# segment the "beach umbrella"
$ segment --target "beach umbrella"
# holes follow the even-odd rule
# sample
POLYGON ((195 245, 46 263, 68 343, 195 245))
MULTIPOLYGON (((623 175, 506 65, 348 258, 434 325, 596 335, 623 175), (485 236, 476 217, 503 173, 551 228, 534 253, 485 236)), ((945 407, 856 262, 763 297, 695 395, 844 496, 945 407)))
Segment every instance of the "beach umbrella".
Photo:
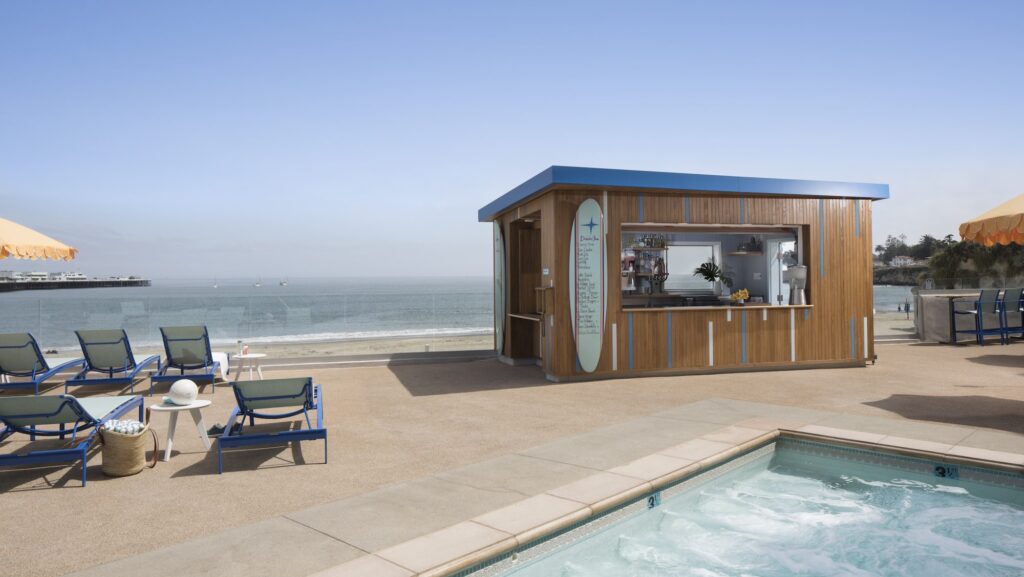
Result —
POLYGON ((1012 243, 1024 245, 1024 195, 1020 195, 1001 205, 979 216, 960 225, 959 232, 963 240, 978 243, 988 247, 998 244, 1007 245, 1012 243))
POLYGON ((68 261, 74 259, 78 251, 76 249, 29 228, 14 222, 0 218, 0 259, 11 258, 36 260, 43 259, 68 261))

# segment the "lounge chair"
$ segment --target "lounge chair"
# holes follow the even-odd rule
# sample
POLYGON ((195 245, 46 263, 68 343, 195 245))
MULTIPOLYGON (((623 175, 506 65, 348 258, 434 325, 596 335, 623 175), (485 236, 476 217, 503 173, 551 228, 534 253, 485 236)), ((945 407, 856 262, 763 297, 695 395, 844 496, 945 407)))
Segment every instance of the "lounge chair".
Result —
POLYGON ((0 466, 20 466, 43 463, 82 462, 82 486, 87 485, 87 453, 98 431, 104 422, 118 418, 137 408, 139 421, 143 419, 143 401, 141 396, 106 396, 78 399, 69 395, 49 396, 18 396, 0 397, 0 424, 4 425, 0 433, 0 442, 17 433, 29 434, 31 440, 35 440, 36 436, 55 436, 63 439, 70 434, 71 440, 66 448, 31 451, 27 453, 0 455, 0 466), (57 430, 39 428, 46 425, 58 426, 57 430))
POLYGON ((34 337, 28 333, 0 334, 0 389, 25 388, 32 388, 34 393, 38 396, 40 385, 57 374, 66 370, 83 367, 85 362, 83 358, 65 359, 52 359, 55 364, 51 365, 43 355, 34 337), (28 379, 15 381, 11 378, 28 379))
POLYGON ((232 383, 237 405, 231 413, 224 431, 217 444, 218 473, 223 473, 222 450, 226 448, 320 439, 324 439, 324 458, 327 463, 327 432, 323 422, 323 403, 321 385, 314 385, 309 377, 237 382, 232 383), (244 428, 246 417, 250 426, 255 426, 255 419, 284 419, 300 414, 304 416, 308 428, 275 432, 246 432, 244 428), (266 409, 285 409, 298 407, 298 409, 272 413, 259 412, 266 409), (316 411, 316 428, 311 424, 310 411, 316 411))
MULTIPOLYGON (((160 367, 160 355, 149 356, 137 364, 131 349, 127 334, 122 328, 117 330, 88 330, 76 331, 86 363, 84 369, 71 379, 65 381, 65 394, 70 386, 103 385, 129 385, 132 393, 134 393, 134 383, 139 373, 146 367, 155 363, 159 373, 160 367), (89 374, 94 372, 105 374, 103 378, 89 378, 89 374)), ((153 386, 151 382, 148 395, 152 395, 153 386)))
POLYGON ((221 364, 214 359, 210 346, 208 332, 205 326, 184 326, 182 327, 160 327, 166 358, 161 369, 150 378, 153 383, 172 381, 187 378, 201 384, 208 381, 215 389, 215 380, 221 364), (167 374, 170 369, 176 369, 179 374, 167 374), (185 374, 186 370, 199 372, 185 374))

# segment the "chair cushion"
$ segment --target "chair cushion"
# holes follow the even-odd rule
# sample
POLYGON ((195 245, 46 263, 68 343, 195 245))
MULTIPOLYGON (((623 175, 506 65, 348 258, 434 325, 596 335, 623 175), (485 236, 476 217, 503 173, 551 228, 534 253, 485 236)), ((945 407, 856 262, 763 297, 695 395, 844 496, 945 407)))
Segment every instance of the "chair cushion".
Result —
POLYGON ((184 366, 199 367, 211 361, 207 330, 204 326, 183 326, 181 327, 160 327, 165 343, 165 349, 169 366, 184 366))
POLYGON ((84 354, 93 368, 100 369, 131 369, 135 367, 134 359, 130 351, 126 333, 122 330, 82 330, 77 332, 80 340, 84 354))
POLYGON ((123 404, 135 398, 134 396, 103 396, 78 399, 70 395, 44 396, 25 395, 19 396, 0 397, 0 419, 12 425, 22 427, 64 424, 70 424, 80 420, 79 415, 74 409, 77 405, 84 414, 87 423, 91 423, 106 417, 123 404), (23 415, 45 415, 43 416, 21 417, 23 415))
POLYGON ((37 350, 32 344, 33 338, 27 333, 0 334, 0 369, 5 372, 20 373, 44 372, 48 368, 45 360, 38 355, 37 350))
POLYGON ((112 412, 123 404, 132 400, 136 396, 127 395, 123 396, 100 396, 76 399, 88 415, 98 420, 108 417, 112 412))
POLYGON ((251 410, 284 407, 292 407, 306 404, 307 390, 311 390, 311 378, 287 378, 256 381, 243 381, 233 383, 240 406, 244 409, 251 410))
POLYGON ((63 396, 39 396, 29 395, 23 396, 0 397, 0 419, 12 425, 24 427, 32 426, 73 423, 79 418, 72 407, 77 401, 71 396, 69 404, 63 396), (29 417, 25 415, 38 415, 29 417))

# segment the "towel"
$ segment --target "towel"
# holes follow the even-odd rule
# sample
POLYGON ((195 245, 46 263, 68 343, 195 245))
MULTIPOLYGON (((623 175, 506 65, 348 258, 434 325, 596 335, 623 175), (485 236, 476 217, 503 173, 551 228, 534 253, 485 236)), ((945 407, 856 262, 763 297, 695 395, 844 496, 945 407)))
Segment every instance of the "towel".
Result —
POLYGON ((227 381, 229 370, 229 357, 227 353, 221 352, 212 352, 212 357, 215 362, 219 362, 219 368, 221 379, 227 381))

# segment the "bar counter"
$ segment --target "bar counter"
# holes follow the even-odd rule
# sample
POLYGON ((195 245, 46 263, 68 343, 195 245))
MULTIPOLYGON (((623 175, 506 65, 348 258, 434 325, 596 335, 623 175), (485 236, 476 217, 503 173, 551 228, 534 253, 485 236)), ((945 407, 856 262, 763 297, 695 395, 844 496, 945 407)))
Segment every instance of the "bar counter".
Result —
POLYGON ((762 310, 765 309, 771 310, 792 309, 809 309, 813 308, 813 304, 799 305, 771 305, 767 303, 747 303, 743 305, 696 306, 667 306, 645 307, 638 306, 634 307, 626 306, 622 308, 622 312, 630 313, 635 312, 684 311, 710 311, 723 310, 740 311, 754 309, 762 310))

